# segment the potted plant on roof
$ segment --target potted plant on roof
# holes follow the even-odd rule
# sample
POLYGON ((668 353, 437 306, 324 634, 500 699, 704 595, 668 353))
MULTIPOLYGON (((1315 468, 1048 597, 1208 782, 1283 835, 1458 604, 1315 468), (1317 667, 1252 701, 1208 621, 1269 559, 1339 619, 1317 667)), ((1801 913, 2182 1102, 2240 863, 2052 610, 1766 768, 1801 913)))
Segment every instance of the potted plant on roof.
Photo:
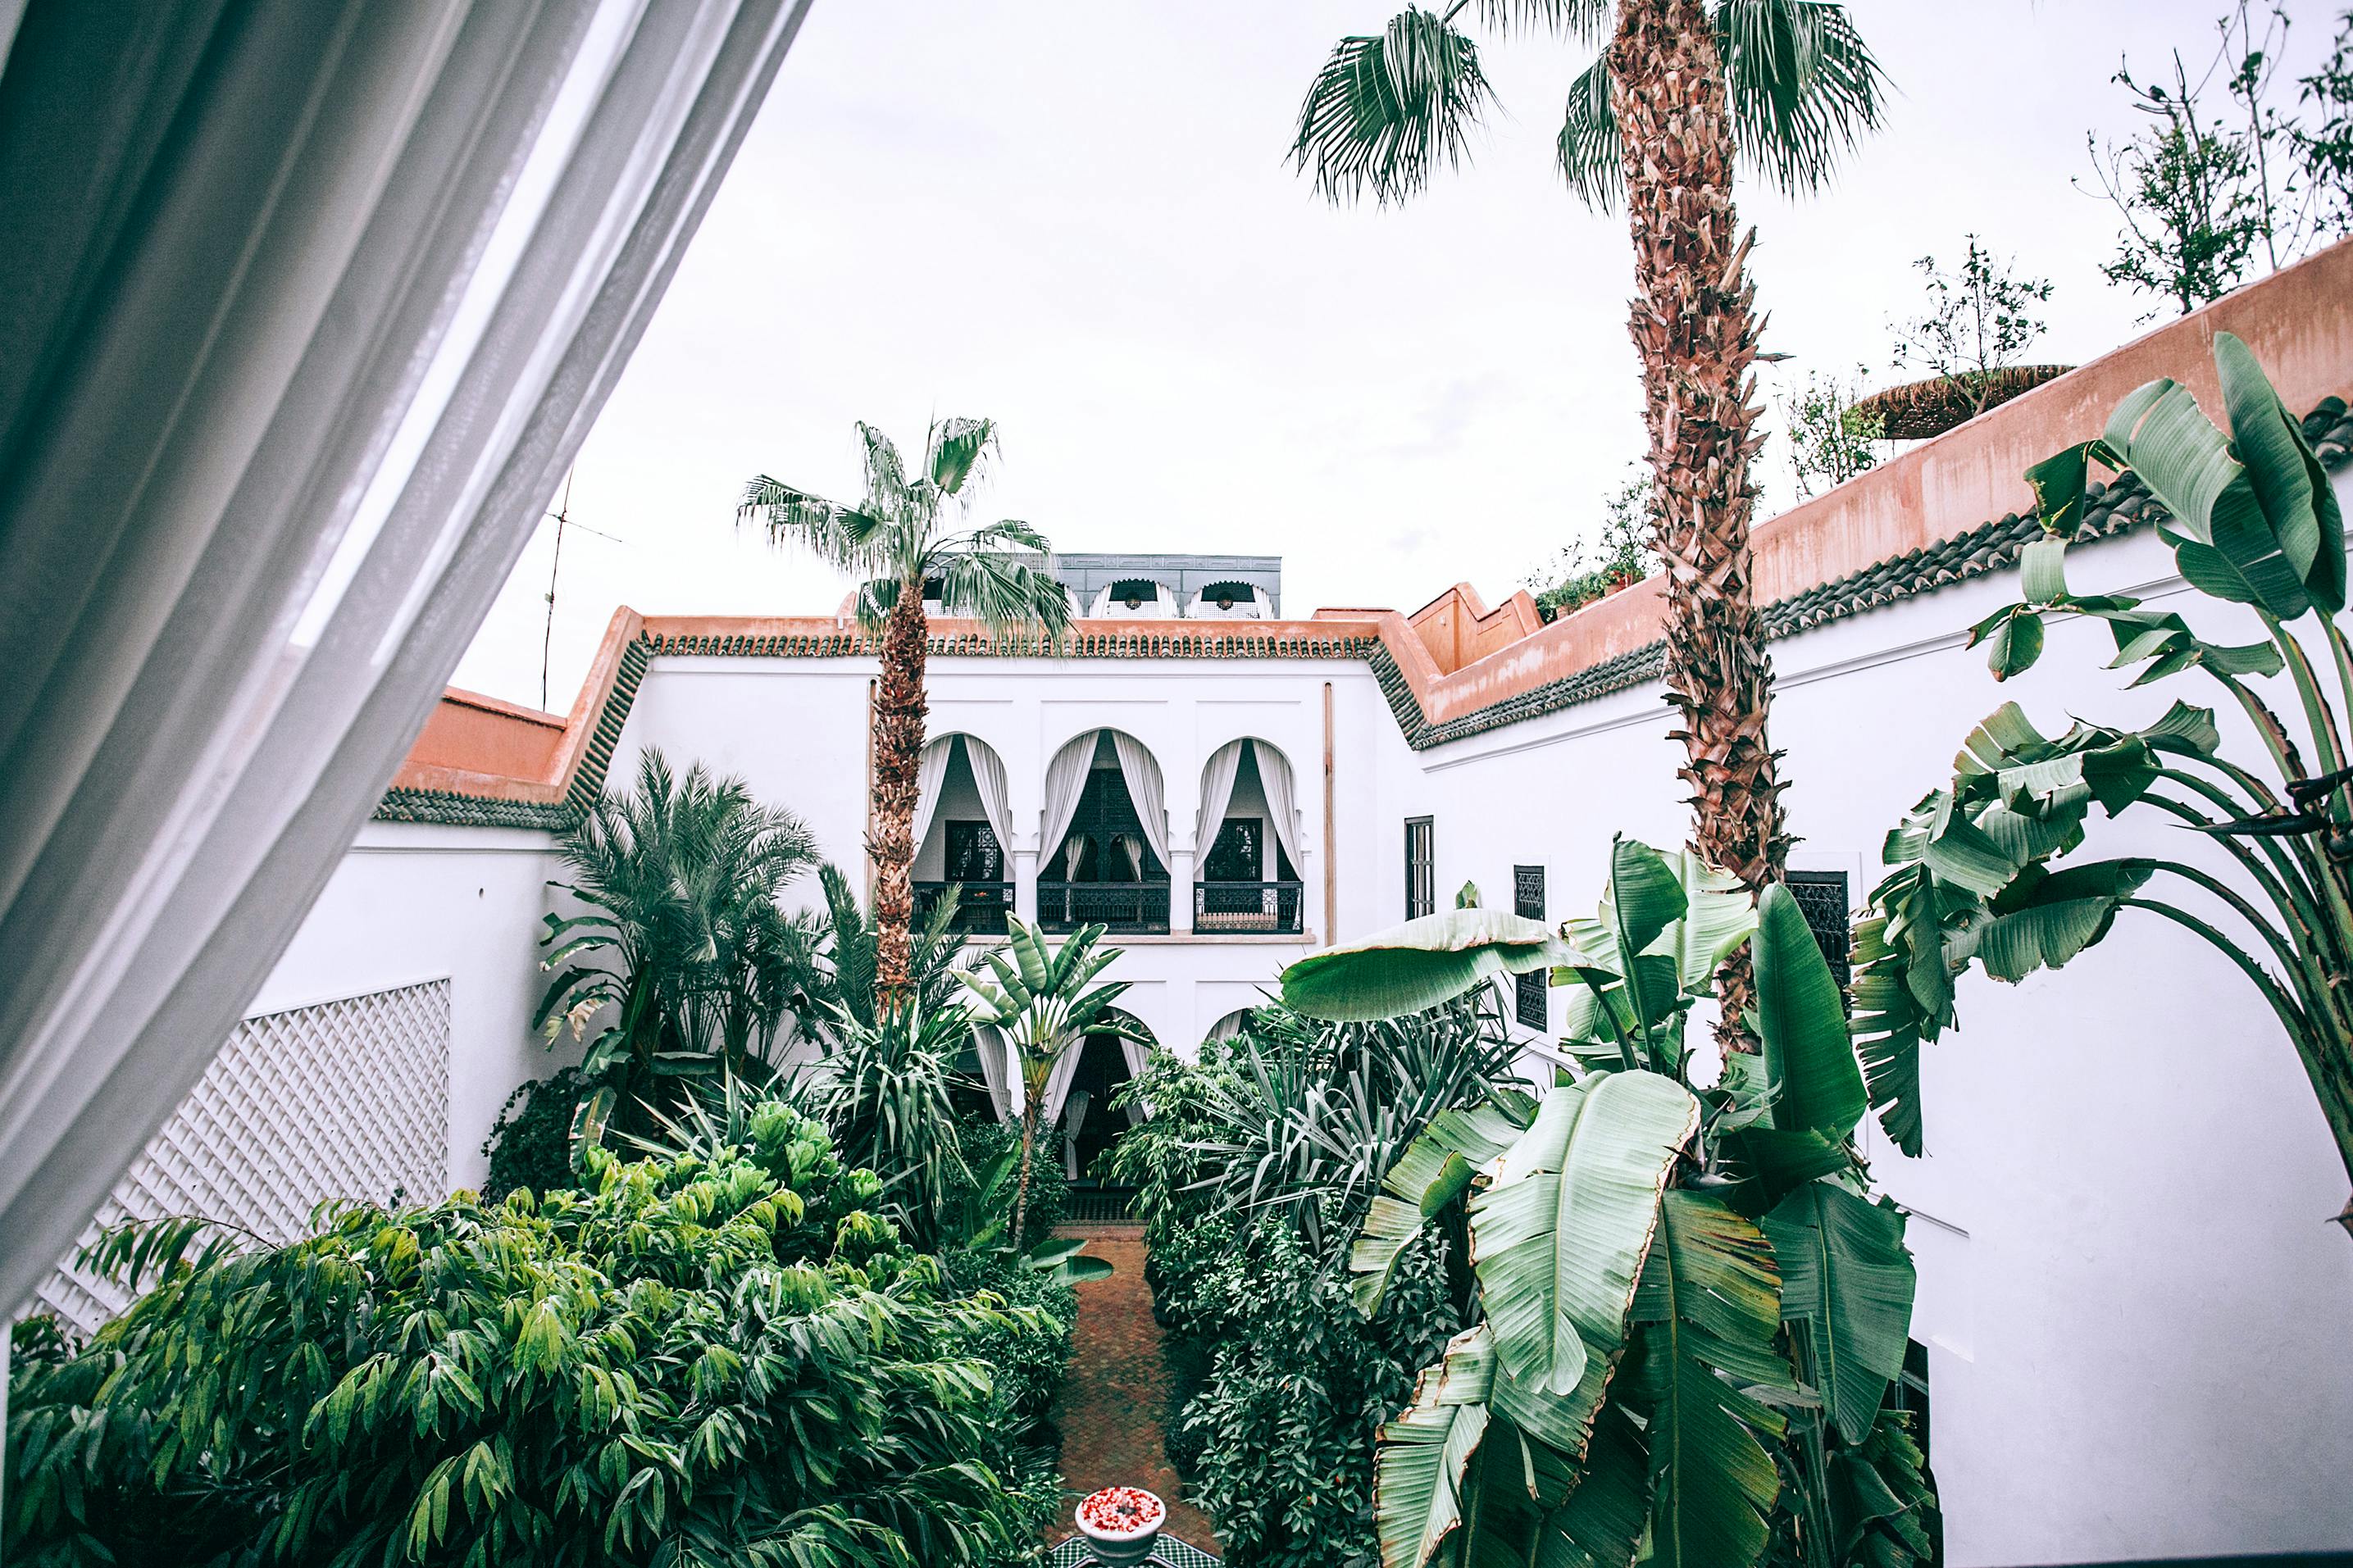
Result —
POLYGON ((1959 273, 1947 276, 1931 255, 1914 263, 1926 275, 1926 313, 1895 329, 1894 363, 1928 370, 1927 378, 1877 393, 1854 404, 1854 413, 1876 423, 1883 439, 1923 439, 1940 435, 2073 367, 2059 364, 2022 364, 2017 361, 2047 329, 2032 312, 2052 294, 2049 280, 2017 276, 1971 235, 1959 273))

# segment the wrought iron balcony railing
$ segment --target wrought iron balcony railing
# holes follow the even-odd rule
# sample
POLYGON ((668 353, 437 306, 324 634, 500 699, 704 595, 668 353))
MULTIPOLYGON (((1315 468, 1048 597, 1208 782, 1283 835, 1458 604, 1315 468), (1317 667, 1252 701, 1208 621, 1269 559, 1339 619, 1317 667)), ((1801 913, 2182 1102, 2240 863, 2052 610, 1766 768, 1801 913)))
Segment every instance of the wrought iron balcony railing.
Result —
POLYGON ((1009 881, 948 882, 918 880, 913 885, 915 919, 919 924, 929 917, 939 900, 953 887, 961 888, 952 929, 971 935, 1005 935, 1007 913, 1014 908, 1014 884, 1009 881))
POLYGON ((1037 885, 1039 922, 1049 931, 1067 931, 1083 924, 1101 923, 1115 933, 1166 933, 1169 929, 1171 890, 1168 882, 1112 883, 1052 881, 1040 880, 1037 885))
POLYGON ((1251 881, 1202 881, 1195 883, 1193 931, 1201 934, 1237 933, 1297 934, 1303 931, 1302 883, 1297 880, 1251 881))

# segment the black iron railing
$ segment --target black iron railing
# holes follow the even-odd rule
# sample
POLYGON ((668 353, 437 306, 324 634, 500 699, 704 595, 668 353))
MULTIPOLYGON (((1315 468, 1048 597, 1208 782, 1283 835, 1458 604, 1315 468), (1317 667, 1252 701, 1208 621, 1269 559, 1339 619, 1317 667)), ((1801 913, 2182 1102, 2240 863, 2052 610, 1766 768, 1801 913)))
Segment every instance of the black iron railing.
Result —
POLYGON ((1010 881, 955 883, 944 881, 918 881, 913 884, 915 918, 919 924, 929 917, 936 904, 950 887, 961 887, 953 929, 971 935, 1002 935, 1007 931, 1006 916, 1014 906, 1014 885, 1010 881))
POLYGON ((1040 881, 1037 885, 1039 922, 1049 931, 1066 931, 1084 924, 1101 923, 1115 933, 1164 933, 1169 930, 1170 888, 1168 882, 1115 883, 1040 881))
POLYGON ((1193 928, 1196 933, 1274 933, 1295 934, 1302 931, 1302 883, 1296 880, 1256 881, 1203 881, 1195 883, 1193 928))

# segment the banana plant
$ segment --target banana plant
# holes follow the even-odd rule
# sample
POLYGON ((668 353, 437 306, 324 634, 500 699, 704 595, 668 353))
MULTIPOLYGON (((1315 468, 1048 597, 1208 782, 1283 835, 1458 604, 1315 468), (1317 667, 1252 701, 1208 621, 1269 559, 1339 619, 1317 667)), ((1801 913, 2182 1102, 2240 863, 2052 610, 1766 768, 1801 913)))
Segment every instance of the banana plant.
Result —
POLYGON ((1399 1252, 1455 1205, 1465 1209, 1480 1320, 1421 1374, 1410 1403, 1380 1433, 1374 1503, 1385 1568, 1530 1563, 1744 1568, 1766 1555, 1812 1565, 1912 1563, 1931 1556, 1935 1507, 1906 1415, 1885 1405, 1906 1345, 1914 1279, 1899 1210, 1873 1199, 1852 1136, 1868 1104, 1837 985, 1793 896, 1775 884, 1754 904, 1736 881, 1697 861, 1620 837, 1613 843, 1609 887, 1596 916, 1555 930, 1458 910, 1303 960, 1285 974, 1284 1001, 1309 1014, 1360 1016, 1366 996, 1425 1005, 1502 973, 1545 968, 1569 991, 1563 1058, 1577 1064, 1537 1101, 1512 1094, 1435 1117, 1390 1170, 1350 1254, 1358 1308, 1375 1313, 1399 1252), (1759 1054, 1734 1057, 1717 1084, 1694 1086, 1683 1028, 1726 957, 1746 944, 1754 963, 1759 1054))
MULTIPOLYGON (((2297 1050, 2349 1176, 2353 1179, 2353 1001, 2340 983, 2353 958, 2353 775, 2338 702, 2353 710, 2353 650, 2345 630, 2346 561, 2343 516, 2316 453, 2243 342, 2218 332, 2213 348, 2228 434, 2208 418, 2186 388, 2167 378, 2147 384, 2119 404, 2100 438, 2068 449, 2028 470, 2046 533, 2021 558, 2021 598, 1975 626, 1998 681, 2031 668, 2044 650, 2046 620, 2074 616, 2105 623, 2116 645, 2110 669, 2137 668, 2134 687, 2199 670, 2253 729, 2255 754, 2227 752, 2214 710, 2178 701, 2158 723, 2135 731, 2081 722, 2046 738, 2017 704, 2004 705, 1973 731, 1956 758, 1951 781, 1925 797, 1885 840, 1886 875, 1854 934, 1856 1027, 1884 1127, 1907 1154, 1926 1144, 1917 1072, 1920 1047, 1956 1025, 1956 978, 1973 965, 2007 983, 2065 963, 2107 936, 2127 910, 2172 921, 2215 948, 2242 973, 2297 1050), (2064 564, 2092 462, 2134 474, 2165 510, 2156 527, 2195 593, 2250 611, 2264 636, 2243 645, 2207 641, 2179 611, 2153 609, 2130 597, 2071 593, 2064 564), (2168 858, 2073 858, 2090 839, 2094 807, 2103 814, 2160 813, 2227 855, 2236 876, 2168 858), (2300 727, 2270 700, 2283 675, 2300 727)), ((2336 1217, 2353 1230, 2353 1202, 2336 1217)))
POLYGON ((1082 926, 1054 948, 1038 929, 1008 914, 1008 940, 1004 949, 984 955, 995 983, 967 972, 963 982, 982 1006, 977 1022, 996 1027, 1014 1051, 1024 1091, 1018 1169, 1015 1191, 1012 1236, 1022 1236, 1043 1102, 1056 1065, 1092 1033, 1128 1033, 1133 1026, 1112 1012, 1112 1004, 1128 989, 1128 982, 1113 982, 1089 988, 1094 977, 1122 954, 1120 949, 1095 947, 1108 928, 1099 923, 1082 926))

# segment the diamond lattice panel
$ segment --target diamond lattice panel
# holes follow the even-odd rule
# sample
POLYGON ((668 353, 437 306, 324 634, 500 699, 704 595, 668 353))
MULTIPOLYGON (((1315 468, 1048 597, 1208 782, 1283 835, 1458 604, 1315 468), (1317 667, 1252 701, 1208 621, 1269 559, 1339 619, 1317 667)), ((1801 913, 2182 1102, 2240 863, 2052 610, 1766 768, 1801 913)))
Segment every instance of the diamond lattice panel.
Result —
MULTIPOLYGON (((195 1215, 227 1221, 281 1242, 302 1233, 316 1205, 331 1200, 433 1200, 447 1188, 451 1016, 449 982, 443 979, 248 1018, 239 1026, 194 1089, 115 1187, 75 1251, 122 1219, 195 1215)), ((128 1302, 120 1288, 78 1267, 70 1256, 36 1293, 37 1305, 86 1335, 128 1302)))

